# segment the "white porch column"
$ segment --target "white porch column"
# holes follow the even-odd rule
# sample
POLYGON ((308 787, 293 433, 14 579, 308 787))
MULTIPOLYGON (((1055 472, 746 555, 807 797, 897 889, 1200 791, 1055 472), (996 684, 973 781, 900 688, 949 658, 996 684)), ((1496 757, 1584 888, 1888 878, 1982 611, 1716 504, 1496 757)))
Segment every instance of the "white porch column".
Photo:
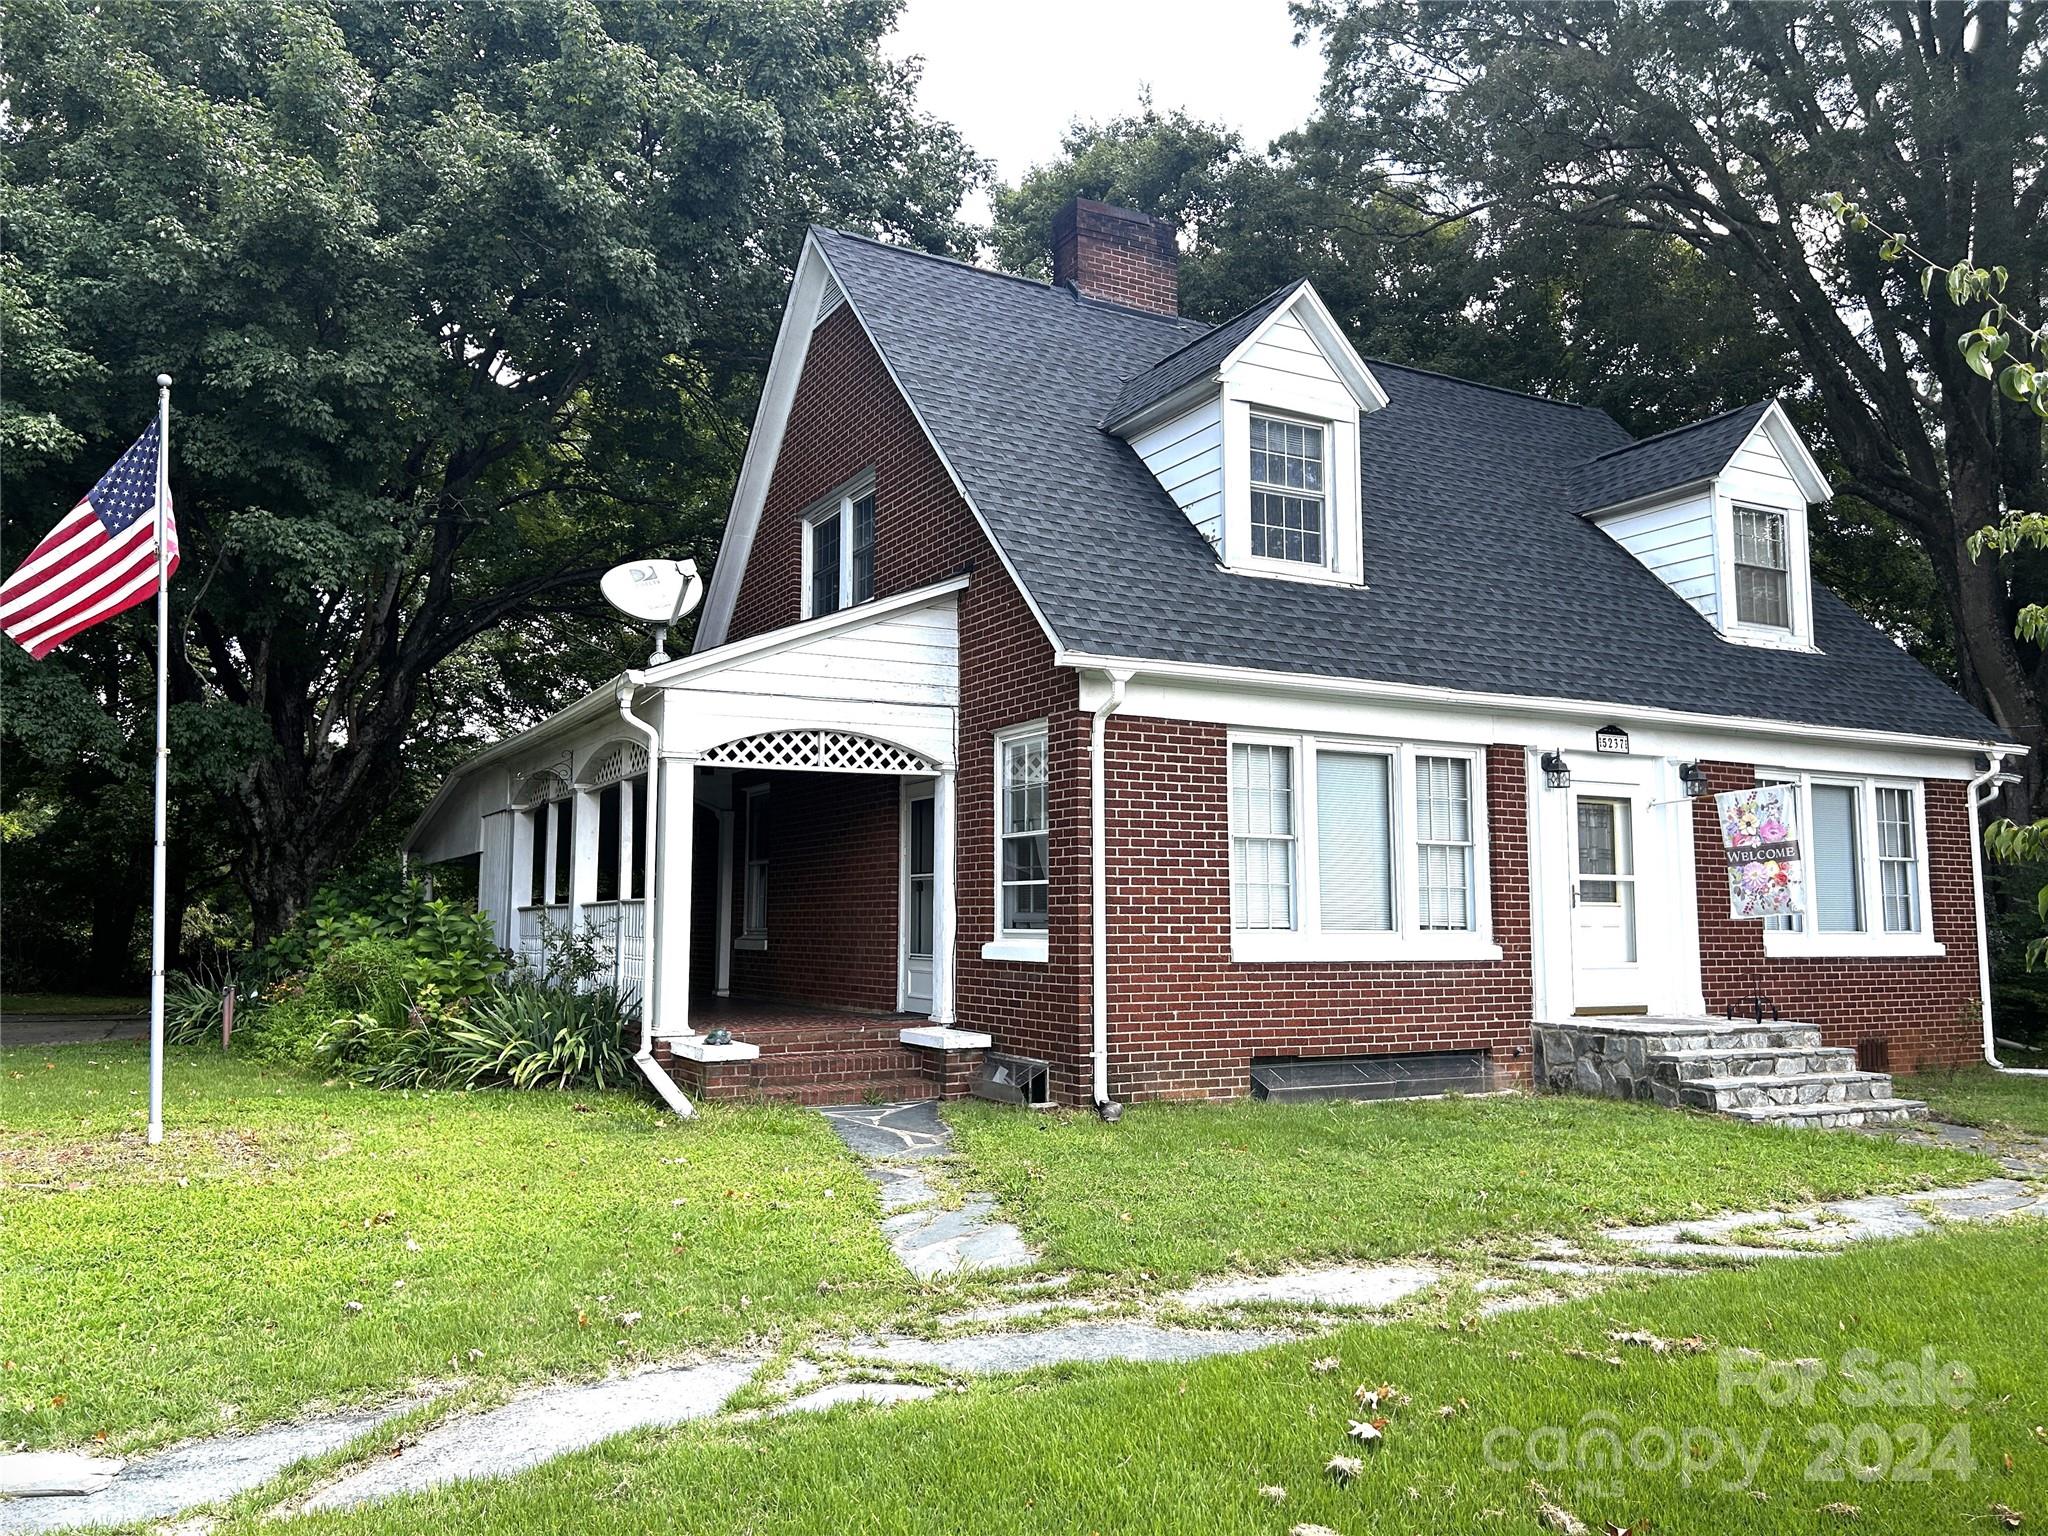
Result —
POLYGON ((933 935, 931 1024, 951 1025, 955 1018, 955 769, 947 766, 940 771, 934 789, 933 822, 933 935))
POLYGON ((571 923, 587 919, 586 907, 596 901, 598 866, 598 795, 594 791, 579 789, 574 791, 573 850, 570 896, 572 905, 571 923))
POLYGON ((664 754, 660 764, 660 805, 656 906, 658 934, 648 939, 657 944, 657 961, 654 1035, 669 1040, 690 1036, 689 985, 696 758, 664 754))
POLYGON ((715 979, 716 996, 723 998, 730 996, 733 910, 734 898, 735 814, 730 807, 717 810, 719 836, 717 892, 715 979))

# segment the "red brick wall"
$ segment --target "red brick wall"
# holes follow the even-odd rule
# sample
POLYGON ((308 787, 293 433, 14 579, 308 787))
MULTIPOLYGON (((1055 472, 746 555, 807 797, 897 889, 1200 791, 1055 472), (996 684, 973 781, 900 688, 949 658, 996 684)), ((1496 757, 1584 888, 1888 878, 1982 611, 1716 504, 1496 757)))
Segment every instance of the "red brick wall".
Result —
MULTIPOLYGON (((897 914, 900 888, 898 780, 877 776, 784 772, 741 776, 740 785, 768 783, 772 824, 768 898, 768 947, 764 950, 735 949, 731 970, 733 995, 863 1009, 893 1010, 897 1002, 897 914)), ((740 934, 746 852, 743 814, 735 817, 733 933, 740 934)), ((707 900, 699 930, 712 925, 714 908, 707 900)), ((708 854, 715 860, 715 833, 708 854)))
MULTIPOLYGON (((1703 797, 1694 808, 1703 985, 1708 1009, 1717 1012, 1760 992, 1787 1018, 1819 1024, 1828 1045, 1853 1047, 1867 1037, 1887 1038, 1893 1070, 1910 1070, 1921 1065, 1964 1063, 1981 1058, 1975 907, 1969 840, 1972 835, 1965 786, 1959 781, 1927 780, 1924 787, 1930 906, 1934 936, 1946 949, 1945 956, 1921 958, 1765 958, 1761 924, 1729 918, 1724 856, 1711 798, 1703 797)), ((1711 794, 1749 786, 1756 782, 1753 767, 1722 762, 1704 763, 1711 794)))
POLYGON ((1504 1069, 1526 1075, 1532 993, 1524 752, 1520 746, 1491 747, 1486 766, 1493 928, 1504 958, 1489 962, 1237 964, 1230 959, 1228 747, 1222 726, 1120 715, 1109 726, 1110 1045, 1112 1094, 1118 1098, 1232 1096, 1247 1093, 1253 1057, 1483 1049, 1504 1069))
MULTIPOLYGON (((1005 1048, 1056 1060, 1055 1081, 1070 1098, 1078 1091, 1074 1054, 1086 1049, 1086 723, 1076 708, 1076 679, 1053 665, 1050 645, 853 316, 844 307, 819 326, 804 368, 736 603, 729 638, 740 639, 800 619, 801 514, 829 492, 871 469, 876 477, 876 595, 909 590, 967 569, 972 581, 958 597, 962 695, 957 801, 956 1022, 996 1034, 1005 1048), (980 950, 994 932, 993 733, 1004 726, 1040 718, 1050 721, 1051 889, 1048 964, 983 960, 980 950)), ((860 911, 874 951, 887 944, 886 980, 872 954, 858 960, 837 996, 830 955, 814 946, 804 958, 783 961, 781 935, 804 918, 772 912, 769 960, 735 954, 734 988, 839 1003, 883 996, 895 1005, 896 883, 895 779, 868 780, 889 798, 888 895, 880 896, 880 873, 841 873, 821 859, 806 865, 811 900, 834 912, 860 911)), ((770 891, 781 888, 815 809, 792 794, 777 810, 778 855, 770 891)), ((805 775, 781 775, 776 782, 798 784, 805 775)))

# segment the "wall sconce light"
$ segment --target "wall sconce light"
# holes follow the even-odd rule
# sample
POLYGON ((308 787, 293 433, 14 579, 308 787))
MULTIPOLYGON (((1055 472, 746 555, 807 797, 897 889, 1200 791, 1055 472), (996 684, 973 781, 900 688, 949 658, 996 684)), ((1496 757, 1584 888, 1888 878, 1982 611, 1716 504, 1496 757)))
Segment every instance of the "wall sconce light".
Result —
POLYGON ((1545 774, 1547 787, 1554 789, 1568 788, 1571 783, 1571 773, 1568 763, 1560 751, 1553 750, 1544 754, 1541 759, 1541 765, 1545 774))
POLYGON ((1702 766, 1698 761, 1680 764, 1678 771, 1685 795, 1688 799, 1696 798, 1705 793, 1707 786, 1707 778, 1702 766))

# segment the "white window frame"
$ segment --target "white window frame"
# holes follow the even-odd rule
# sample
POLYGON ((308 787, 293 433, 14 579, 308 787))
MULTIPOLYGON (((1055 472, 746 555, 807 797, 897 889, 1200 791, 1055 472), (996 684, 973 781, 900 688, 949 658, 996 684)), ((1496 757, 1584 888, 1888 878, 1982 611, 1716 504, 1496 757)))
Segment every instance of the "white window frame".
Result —
MULTIPOLYGON (((768 948, 767 907, 768 885, 771 857, 757 857, 752 832, 755 807, 770 793, 771 785, 759 784, 741 788, 738 824, 744 857, 741 890, 740 930, 733 940, 733 947, 740 950, 764 951, 768 948), (758 878, 762 889, 762 922, 757 926, 753 924, 755 883, 758 878)), ((770 801, 764 808, 772 818, 773 809, 770 801)), ((771 856, 773 835, 771 824, 770 838, 771 856)))
POLYGON ((1050 921, 1045 929, 1006 929, 1004 925, 1004 882, 1003 875, 1005 776, 1009 746, 1019 741, 1036 737, 1045 742, 1047 805, 1046 818, 1048 898, 1051 886, 1050 839, 1052 824, 1052 763, 1048 720, 1042 719, 1010 725, 994 733, 991 772, 991 884, 993 937, 981 947, 984 959, 1043 964, 1048 961, 1050 921))
MULTIPOLYGON (((1743 629, 1784 634, 1789 637, 1797 633, 1799 616, 1794 594, 1794 532, 1789 512, 1780 508, 1737 501, 1731 504, 1730 589, 1730 617, 1735 626, 1743 629), (1743 569, 1741 524, 1745 517, 1776 519, 1782 564, 1777 569, 1783 588, 1784 624, 1777 624, 1743 617, 1741 573, 1743 569)), ((1752 570, 1769 570, 1763 566, 1751 566, 1752 570)))
POLYGON ((1802 856, 1811 857, 1813 785, 1838 786, 1855 790, 1857 807, 1858 875, 1862 929, 1851 932, 1821 932, 1815 926, 1810 880, 1797 928, 1765 928, 1762 935, 1767 958, 1896 957, 1940 957, 1948 951, 1933 935, 1928 836, 1923 781, 1885 776, 1759 767, 1754 775, 1759 783, 1789 784, 1797 787, 1802 856), (1912 806, 1916 884, 1913 898, 1919 926, 1914 932, 1885 931, 1876 800, 1879 789, 1905 791, 1912 806))
POLYGON ((1814 651, 1809 514, 1804 506, 1788 506, 1754 496, 1736 497, 1724 481, 1717 481, 1714 490, 1718 632, 1729 642, 1769 648, 1814 651), (1783 521, 1789 625, 1780 626, 1742 621, 1738 615, 1736 568, 1736 522, 1739 511, 1772 514, 1783 521))
POLYGON ((1226 385, 1223 395, 1222 479, 1223 493, 1219 563, 1232 573, 1315 583, 1364 586, 1363 539, 1359 460, 1359 420, 1355 404, 1341 393, 1310 392, 1292 403, 1275 399, 1267 390, 1245 395, 1226 385), (1321 428, 1323 435, 1325 534, 1324 560, 1320 564, 1252 555, 1251 550, 1251 423, 1253 416, 1321 428))
MULTIPOLYGON (((1243 744, 1292 748, 1294 827, 1294 928, 1290 930, 1239 929, 1233 901, 1230 917, 1233 961, 1241 963, 1490 961, 1503 958, 1492 928, 1490 897, 1490 835, 1485 747, 1470 744, 1392 740, 1313 733, 1232 730, 1227 734, 1226 753, 1243 744), (1390 843, 1394 908, 1392 929, 1384 932, 1324 931, 1321 925, 1320 859, 1315 761, 1319 752, 1380 755, 1390 758, 1390 843), (1471 806, 1472 927, 1464 930, 1424 929, 1420 924, 1420 871, 1415 808, 1416 760, 1427 756, 1466 760, 1471 806)), ((1228 826, 1234 867, 1236 826, 1228 826)))
POLYGON ((812 579, 816 570, 815 535, 820 524, 836 523, 838 533, 838 603, 833 612, 839 612, 874 598, 872 568, 869 592, 856 598, 854 587, 855 504, 875 496, 875 477, 870 471, 806 510, 802 517, 801 556, 801 619, 825 616, 815 610, 812 579))
POLYGON ((1247 433, 1241 472, 1245 478, 1247 558, 1254 566, 1295 573, 1332 573, 1339 568, 1339 547, 1334 488, 1334 423, 1328 420, 1251 404, 1246 412, 1247 433), (1252 505, 1259 494, 1293 495, 1303 500, 1315 500, 1321 507, 1321 557, 1317 560, 1296 560, 1281 556, 1249 554, 1250 542, 1256 531, 1252 505), (1251 428, 1260 421, 1284 427, 1295 426, 1316 431, 1321 445, 1319 463, 1322 485, 1312 492, 1251 478, 1252 445, 1251 428))

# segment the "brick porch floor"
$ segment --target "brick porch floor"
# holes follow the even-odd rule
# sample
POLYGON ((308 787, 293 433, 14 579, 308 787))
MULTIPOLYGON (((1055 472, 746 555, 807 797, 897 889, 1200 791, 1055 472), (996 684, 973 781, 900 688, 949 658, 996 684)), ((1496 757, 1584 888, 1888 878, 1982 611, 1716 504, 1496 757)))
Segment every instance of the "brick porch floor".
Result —
POLYGON ((907 1026, 928 1022, 920 1015, 824 1009, 801 1004, 708 997, 691 1000, 691 1024, 700 1034, 727 1028, 735 1040, 760 1047, 759 1059, 744 1062, 702 1063, 676 1059, 665 1044, 656 1042, 655 1057, 692 1096, 713 1099, 762 1098, 809 1105, 848 1104, 876 1098, 890 1102, 938 1097, 942 1086, 925 1053, 900 1044, 899 1032, 907 1026))

